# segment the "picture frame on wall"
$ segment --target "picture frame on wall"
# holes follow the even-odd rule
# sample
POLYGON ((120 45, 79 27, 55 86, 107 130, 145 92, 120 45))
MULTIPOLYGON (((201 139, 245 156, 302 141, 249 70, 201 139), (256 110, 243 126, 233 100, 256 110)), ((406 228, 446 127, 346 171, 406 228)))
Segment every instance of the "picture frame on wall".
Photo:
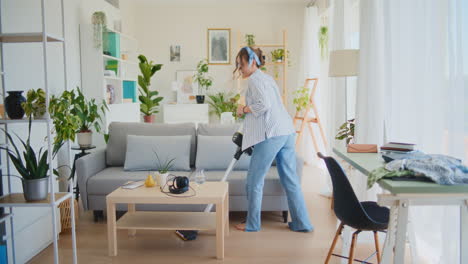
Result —
POLYGON ((226 65, 231 63, 231 28, 209 28, 207 31, 207 56, 208 64, 213 65, 226 65))
POLYGON ((176 79, 175 84, 176 82, 177 103, 194 103, 195 101, 195 96, 198 89, 197 88, 197 84, 194 80, 193 76, 197 73, 195 70, 179 70, 181 71, 176 71, 176 79))

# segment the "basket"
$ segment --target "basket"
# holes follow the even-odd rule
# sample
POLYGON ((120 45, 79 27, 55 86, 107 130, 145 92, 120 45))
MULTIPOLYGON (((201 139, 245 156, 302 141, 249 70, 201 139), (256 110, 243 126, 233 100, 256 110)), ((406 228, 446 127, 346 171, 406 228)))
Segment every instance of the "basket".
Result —
POLYGON ((71 215, 70 200, 73 200, 75 217, 75 224, 78 218, 78 204, 76 200, 74 199, 68 199, 59 204, 60 211, 61 231, 62 232, 66 230, 71 229, 71 215))

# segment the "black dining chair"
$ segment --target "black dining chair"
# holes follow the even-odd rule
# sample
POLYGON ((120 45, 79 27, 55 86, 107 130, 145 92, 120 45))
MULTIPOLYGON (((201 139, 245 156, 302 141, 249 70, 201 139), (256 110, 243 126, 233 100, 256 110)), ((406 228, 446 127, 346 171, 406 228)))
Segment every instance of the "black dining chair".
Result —
POLYGON ((328 170, 332 180, 333 190, 333 200, 334 204, 333 209, 337 218, 341 221, 330 248, 324 264, 328 264, 332 255, 348 259, 348 264, 350 264, 356 261, 363 263, 369 263, 354 259, 354 252, 356 245, 358 234, 363 231, 372 231, 374 234, 375 245, 377 257, 377 261, 380 263, 381 259, 379 246, 378 231, 385 232, 388 226, 389 218, 389 209, 385 207, 381 207, 375 202, 370 201, 360 202, 356 196, 350 183, 344 171, 336 160, 332 157, 325 156, 319 152, 318 156, 325 161, 328 170), (341 234, 345 225, 357 230, 352 234, 352 242, 348 258, 334 253, 333 252, 338 238, 341 234))

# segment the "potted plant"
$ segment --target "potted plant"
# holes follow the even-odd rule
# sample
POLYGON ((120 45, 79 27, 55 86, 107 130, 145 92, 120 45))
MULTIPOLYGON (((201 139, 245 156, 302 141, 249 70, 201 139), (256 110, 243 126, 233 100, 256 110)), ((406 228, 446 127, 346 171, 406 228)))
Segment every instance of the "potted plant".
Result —
POLYGON ((27 92, 26 101, 22 103, 22 106, 24 110, 27 117, 33 117, 36 119, 44 118, 46 111, 46 103, 45 92, 43 89, 39 88, 36 90, 32 89, 27 92))
POLYGON ((204 91, 205 93, 213 83, 212 78, 207 76, 208 70, 209 70, 207 61, 206 60, 202 60, 198 63, 197 68, 197 73, 193 76, 195 81, 198 83, 198 95, 196 95, 196 99, 198 104, 203 104, 205 99, 204 91))
POLYGON ((301 87, 294 92, 295 97, 293 100, 293 102, 296 107, 296 111, 298 112, 306 108, 309 101, 309 89, 306 87, 301 87))
MULTIPOLYGON (((272 61, 275 62, 283 62, 285 54, 285 53, 284 49, 280 48, 281 49, 276 49, 272 51, 271 50, 272 61)), ((289 56, 289 51, 287 51, 287 52, 289 56)))
POLYGON ((221 114, 227 112, 231 112, 235 119, 236 121, 238 117, 237 118, 236 112, 238 104, 238 100, 240 99, 240 94, 235 94, 234 96, 220 92, 218 93, 213 95, 209 95, 210 100, 208 103, 211 107, 212 108, 211 113, 216 115, 219 118, 221 118, 221 114))
POLYGON ((74 114, 74 109, 73 111, 74 103, 75 93, 72 89, 71 91, 65 91, 59 96, 52 96, 49 103, 49 111, 52 121, 54 125, 54 131, 55 135, 54 140, 54 144, 60 144, 60 142, 65 142, 69 140, 74 141, 76 136, 76 132, 80 129, 80 118, 74 114))
MULTIPOLYGON (((48 183, 49 175, 48 150, 43 151, 43 147, 40 148, 37 154, 31 146, 30 142, 32 118, 29 118, 28 137, 26 142, 16 135, 17 139, 21 142, 23 149, 22 155, 17 146, 10 133, 2 128, 2 129, 9 141, 9 144, 14 148, 12 149, 5 147, 0 147, 1 149, 6 150, 11 161, 20 175, 21 176, 11 175, 12 176, 19 177, 22 181, 24 197, 26 201, 32 201, 43 200, 47 198, 49 182, 48 183)), ((61 145, 59 144, 54 145, 53 156, 54 157, 61 145)))
POLYGON ((107 109, 108 111, 107 105, 103 99, 101 105, 97 104, 95 99, 87 100, 84 96, 80 89, 77 86, 76 92, 76 96, 73 92, 71 99, 72 99, 72 109, 71 113, 79 118, 80 122, 80 126, 77 132, 78 144, 82 147, 87 147, 92 145, 92 132, 91 128, 94 128, 96 132, 100 133, 102 120, 101 114, 104 114, 107 109))
POLYGON ((351 119, 346 122, 342 124, 339 128, 338 134, 336 135, 335 139, 339 140, 343 140, 346 139, 346 145, 348 145, 354 139, 355 125, 355 119, 351 119))
POLYGON ((321 51, 321 58, 324 59, 327 57, 328 53, 328 27, 324 26, 321 26, 318 33, 319 46, 321 51))
POLYGON ((245 40, 246 44, 248 47, 252 47, 255 46, 255 36, 252 34, 245 34, 245 40))
POLYGON ((148 62, 147 58, 143 54, 138 56, 139 62, 139 66, 141 73, 138 77, 138 81, 140 94, 139 99, 140 103, 140 110, 144 117, 144 121, 147 123, 154 123, 154 114, 159 112, 157 109, 159 105, 159 102, 163 100, 163 97, 158 97, 158 91, 150 91, 151 81, 151 77, 158 71, 162 69, 162 64, 154 64, 153 61, 148 62))
MULTIPOLYGON (((92 18, 93 32, 93 36, 94 44, 95 48, 100 48, 103 43, 106 39, 107 38, 103 38, 103 33, 104 35, 107 31, 107 19, 105 13, 101 11, 98 11, 93 13, 92 18)), ((103 46, 106 47, 106 45, 103 46)))
POLYGON ((156 151, 154 151, 156 158, 157 165, 157 169, 158 173, 156 174, 156 178, 158 183, 162 191, 165 186, 169 175, 168 171, 173 167, 173 164, 175 160, 175 158, 169 159, 169 157, 167 157, 165 161, 161 163, 161 160, 158 155, 156 151))

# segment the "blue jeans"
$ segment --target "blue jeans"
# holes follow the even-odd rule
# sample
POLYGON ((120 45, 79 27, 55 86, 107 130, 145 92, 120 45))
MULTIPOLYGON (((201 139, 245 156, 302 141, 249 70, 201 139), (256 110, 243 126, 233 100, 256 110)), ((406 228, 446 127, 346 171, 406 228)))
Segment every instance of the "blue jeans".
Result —
POLYGON ((311 225, 296 170, 295 134, 273 137, 266 140, 255 145, 253 151, 247 176, 247 181, 246 188, 248 203, 248 211, 246 223, 246 231, 251 232, 259 231, 261 223, 261 208, 265 175, 269 170, 274 159, 276 158, 277 167, 281 183, 287 196, 289 210, 292 221, 288 223, 290 229, 294 231, 307 232, 313 230, 313 226, 311 225))

